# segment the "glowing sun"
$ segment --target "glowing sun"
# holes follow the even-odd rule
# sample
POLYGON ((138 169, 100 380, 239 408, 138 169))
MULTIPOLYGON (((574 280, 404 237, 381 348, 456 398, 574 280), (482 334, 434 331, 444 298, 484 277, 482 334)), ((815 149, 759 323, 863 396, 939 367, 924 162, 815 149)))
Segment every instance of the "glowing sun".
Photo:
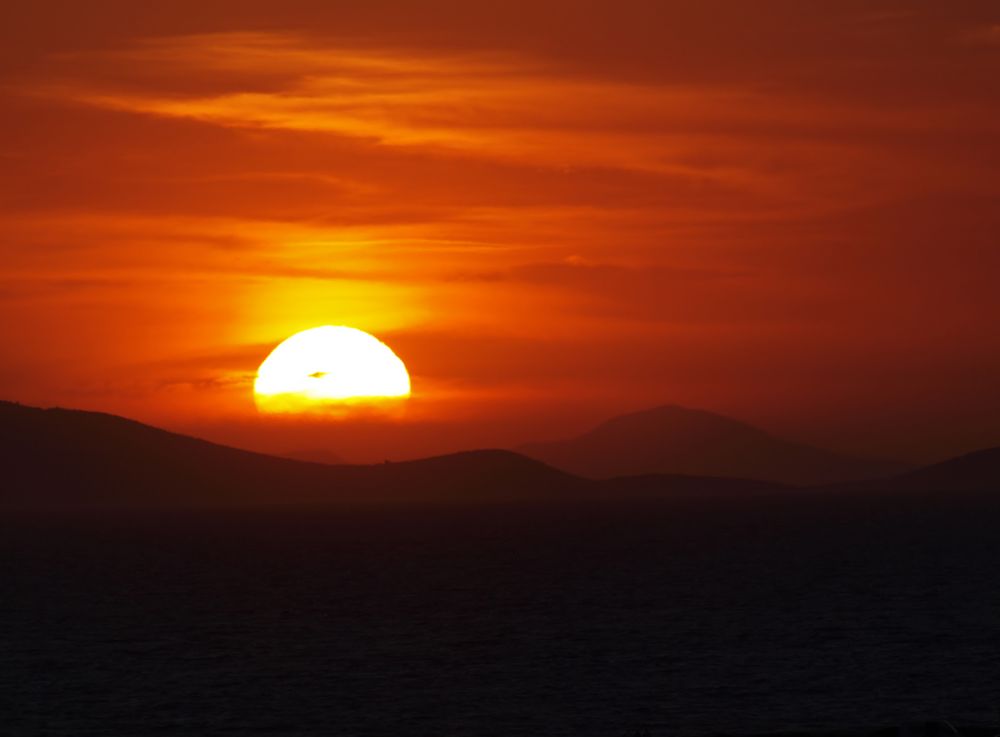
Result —
POLYGON ((300 412, 334 410, 355 405, 376 405, 387 401, 404 399, 410 395, 410 380, 405 365, 389 347, 367 332, 344 326, 322 326, 297 333, 279 344, 260 365, 254 384, 254 395, 258 410, 265 412, 300 412))

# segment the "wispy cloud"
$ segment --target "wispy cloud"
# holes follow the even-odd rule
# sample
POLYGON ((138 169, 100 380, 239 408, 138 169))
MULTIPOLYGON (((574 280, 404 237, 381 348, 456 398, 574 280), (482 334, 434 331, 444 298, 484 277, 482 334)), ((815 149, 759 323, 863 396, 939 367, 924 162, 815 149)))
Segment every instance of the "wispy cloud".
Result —
POLYGON ((590 167, 642 171, 751 190, 785 189, 803 167, 852 165, 862 153, 853 137, 878 135, 890 130, 926 130, 942 123, 938 115, 872 107, 864 109, 734 85, 659 85, 601 79, 509 54, 437 54, 424 51, 339 47, 288 34, 230 33, 157 39, 86 59, 97 74, 41 82, 32 92, 119 111, 198 121, 229 128, 323 133, 356 138, 391 147, 412 147, 554 167, 590 167), (834 120, 840 141, 819 140, 830 128, 834 120))

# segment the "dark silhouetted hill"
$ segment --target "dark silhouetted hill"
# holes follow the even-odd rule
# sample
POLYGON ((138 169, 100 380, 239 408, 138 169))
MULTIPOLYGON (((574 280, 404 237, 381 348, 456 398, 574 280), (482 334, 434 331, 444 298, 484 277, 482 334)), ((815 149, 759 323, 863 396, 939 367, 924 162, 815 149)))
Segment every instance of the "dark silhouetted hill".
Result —
POLYGON ((323 448, 307 448, 290 450, 273 454, 279 457, 293 460, 331 465, 343 464, 346 461, 341 456, 331 450, 323 448))
POLYGON ((407 462, 360 466, 308 463, 235 449, 162 430, 108 414, 60 409, 40 409, 4 402, 0 404, 0 462, 3 468, 0 502, 31 506, 105 504, 195 504, 294 503, 519 499, 575 493, 588 483, 507 450, 483 450, 407 462))
POLYGON ((754 479, 792 485, 818 485, 889 476, 909 469, 902 464, 855 458, 780 439, 749 425, 713 413, 674 406, 663 406, 610 419, 580 437, 559 441, 527 444, 519 447, 517 451, 567 472, 596 479, 655 474, 670 474, 754 479))

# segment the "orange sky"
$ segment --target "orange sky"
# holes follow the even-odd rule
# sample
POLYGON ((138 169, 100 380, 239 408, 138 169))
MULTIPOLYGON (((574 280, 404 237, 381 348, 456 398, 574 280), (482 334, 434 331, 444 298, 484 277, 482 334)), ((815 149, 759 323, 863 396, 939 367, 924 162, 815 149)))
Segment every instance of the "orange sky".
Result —
POLYGON ((248 447, 281 451, 330 445, 351 459, 395 457, 558 436, 617 412, 670 402, 724 412, 785 434, 844 450, 924 460, 1000 441, 1000 9, 995 2, 762 0, 485 3, 431 2, 175 2, 154 10, 121 0, 87 3, 38 2, 0 10, 0 253, 0 394, 24 402, 101 409, 248 447), (323 324, 347 324, 373 332, 392 346, 410 368, 416 393, 403 420, 315 426, 257 418, 249 390, 255 369, 271 348, 294 331, 323 324))

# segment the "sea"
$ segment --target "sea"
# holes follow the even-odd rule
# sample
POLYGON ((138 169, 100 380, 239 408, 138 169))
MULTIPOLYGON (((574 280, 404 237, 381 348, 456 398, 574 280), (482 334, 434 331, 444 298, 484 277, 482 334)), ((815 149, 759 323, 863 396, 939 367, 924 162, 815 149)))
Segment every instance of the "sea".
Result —
POLYGON ((1000 505, 996 498, 954 496, 795 494, 733 499, 538 504, 68 512, 5 514, 0 523, 0 736, 256 735, 409 737, 690 736, 869 730, 932 719, 980 729, 1000 725, 1000 505))

